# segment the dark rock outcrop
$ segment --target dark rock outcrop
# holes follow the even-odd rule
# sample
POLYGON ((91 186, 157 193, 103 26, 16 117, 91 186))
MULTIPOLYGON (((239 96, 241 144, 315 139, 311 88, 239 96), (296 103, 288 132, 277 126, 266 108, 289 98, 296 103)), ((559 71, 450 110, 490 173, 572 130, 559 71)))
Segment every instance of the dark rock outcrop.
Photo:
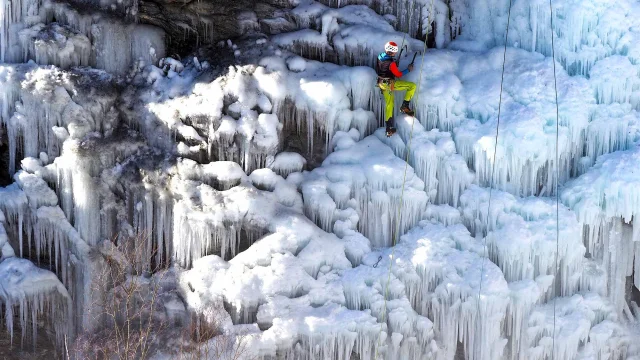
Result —
POLYGON ((188 1, 178 0, 144 0, 139 2, 138 20, 142 23, 152 24, 166 30, 169 51, 180 54, 190 53, 195 47, 218 42, 223 40, 236 38, 253 30, 271 33, 278 32, 281 28, 291 26, 285 21, 264 19, 279 19, 283 9, 290 7, 288 0, 192 0, 188 1))
POLYGON ((0 130, 0 187, 3 187, 11 183, 11 178, 8 171, 9 167, 9 153, 6 138, 3 138, 3 133, 1 128, 0 130))

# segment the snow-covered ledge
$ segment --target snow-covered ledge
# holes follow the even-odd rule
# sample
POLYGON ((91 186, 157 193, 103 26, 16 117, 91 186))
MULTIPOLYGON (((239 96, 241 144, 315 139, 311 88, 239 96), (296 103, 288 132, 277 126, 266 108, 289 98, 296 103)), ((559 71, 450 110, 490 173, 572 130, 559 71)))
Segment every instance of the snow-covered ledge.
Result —
POLYGON ((0 211, 0 304, 4 313, 2 318, 13 344, 23 343, 27 339, 35 342, 38 335, 38 322, 43 316, 47 318, 46 325, 52 328, 57 346, 61 347, 67 337, 73 334, 72 319, 72 305, 70 296, 64 286, 52 272, 37 267, 30 261, 16 257, 14 252, 9 244, 9 240, 3 225, 4 217, 0 211), (19 342, 15 339, 16 319, 18 319, 21 332, 21 341, 19 342))

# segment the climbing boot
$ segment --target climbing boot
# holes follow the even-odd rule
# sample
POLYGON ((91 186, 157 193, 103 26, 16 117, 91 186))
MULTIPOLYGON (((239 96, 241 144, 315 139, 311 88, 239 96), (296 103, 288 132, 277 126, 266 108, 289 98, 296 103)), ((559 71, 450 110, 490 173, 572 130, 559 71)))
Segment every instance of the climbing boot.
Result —
POLYGON ((401 112, 405 114, 410 116, 414 116, 415 113, 414 112, 409 106, 409 102, 408 101, 404 101, 400 109, 401 112))
POLYGON ((386 121, 386 136, 389 137, 396 133, 396 129, 394 126, 394 120, 395 119, 391 118, 386 121))

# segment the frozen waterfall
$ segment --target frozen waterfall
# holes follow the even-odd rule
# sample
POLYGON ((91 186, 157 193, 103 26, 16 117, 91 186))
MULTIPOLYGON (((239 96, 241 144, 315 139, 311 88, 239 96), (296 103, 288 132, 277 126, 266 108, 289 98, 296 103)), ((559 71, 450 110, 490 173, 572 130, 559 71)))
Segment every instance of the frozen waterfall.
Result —
POLYGON ((639 4, 634 0, 552 0, 553 16, 546 0, 290 0, 229 7, 240 37, 214 43, 220 25, 210 16, 212 2, 185 3, 183 15, 158 19, 159 4, 117 1, 0 0, 0 153, 0 175, 7 173, 12 183, 0 189, 0 320, 15 347, 47 335, 59 350, 83 336, 100 334, 127 314, 120 309, 112 313, 113 322, 92 315, 135 284, 140 292, 133 301, 145 321, 158 327, 150 358, 165 359, 206 346, 238 359, 492 359, 640 359, 640 192, 640 57, 639 4), (388 40, 407 46, 398 66, 404 70, 415 56, 415 69, 402 79, 419 83, 413 102, 415 118, 397 112, 404 94, 395 92, 397 134, 387 138, 382 127, 385 104, 371 67, 388 40), (189 38, 197 46, 190 54, 177 53, 189 38), (117 270, 121 272, 98 291, 95 285, 117 270), (510 36, 504 36, 511 3, 510 36), (557 77, 559 122, 553 84, 557 77), (175 28, 184 30, 184 40, 175 38, 175 28), (551 59, 553 34, 556 57, 551 59), (431 47, 422 54, 423 40, 431 47))

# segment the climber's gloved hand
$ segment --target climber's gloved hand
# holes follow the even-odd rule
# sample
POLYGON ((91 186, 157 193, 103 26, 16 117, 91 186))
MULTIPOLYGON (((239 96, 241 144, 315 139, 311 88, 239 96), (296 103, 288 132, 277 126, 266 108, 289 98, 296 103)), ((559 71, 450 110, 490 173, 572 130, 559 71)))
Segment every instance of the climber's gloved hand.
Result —
POLYGON ((414 66, 413 64, 409 64, 408 66, 408 70, 411 72, 412 70, 413 72, 414 66))

